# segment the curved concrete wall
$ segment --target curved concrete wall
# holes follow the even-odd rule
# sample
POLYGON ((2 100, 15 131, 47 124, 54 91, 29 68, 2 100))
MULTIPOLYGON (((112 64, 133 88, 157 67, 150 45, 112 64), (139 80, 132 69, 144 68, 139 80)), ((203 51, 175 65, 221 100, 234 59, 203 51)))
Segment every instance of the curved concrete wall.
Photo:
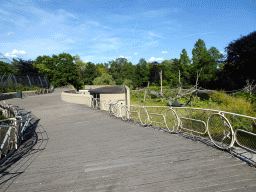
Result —
POLYGON ((73 90, 68 90, 70 91, 65 91, 61 93, 61 100, 66 101, 64 102, 68 102, 80 104, 84 104, 90 107, 91 107, 91 100, 92 96, 91 95, 83 94, 74 94, 73 90))

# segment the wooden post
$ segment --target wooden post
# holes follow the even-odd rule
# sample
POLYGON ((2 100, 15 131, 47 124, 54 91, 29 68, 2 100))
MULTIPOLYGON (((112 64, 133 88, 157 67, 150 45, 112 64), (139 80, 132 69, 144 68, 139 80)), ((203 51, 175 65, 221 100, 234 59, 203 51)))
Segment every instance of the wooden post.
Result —
POLYGON ((161 99, 163 103, 163 99, 162 86, 162 69, 161 72, 158 74, 160 74, 161 88, 161 99))
POLYGON ((182 87, 180 79, 180 69, 179 71, 179 90, 178 94, 181 95, 181 91, 182 87))
POLYGON ((148 88, 149 88, 149 82, 148 80, 148 85, 146 89, 145 90, 144 97, 144 101, 142 102, 145 102, 148 88))

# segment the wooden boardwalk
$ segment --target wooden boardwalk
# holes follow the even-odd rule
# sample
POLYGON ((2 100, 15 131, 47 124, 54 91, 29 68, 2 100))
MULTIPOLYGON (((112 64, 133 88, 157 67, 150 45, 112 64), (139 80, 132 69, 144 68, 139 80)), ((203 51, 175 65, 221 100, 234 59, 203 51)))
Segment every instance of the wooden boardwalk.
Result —
POLYGON ((110 117, 107 112, 95 110, 82 105, 68 103, 61 101, 60 96, 61 90, 56 89, 52 94, 33 96, 22 99, 14 99, 6 100, 6 103, 12 104, 24 109, 33 117, 32 126, 35 130, 35 134, 30 136, 12 156, 1 166, 0 191, 77 191, 205 191, 256 191, 256 169, 249 166, 244 162, 232 156, 228 153, 207 145, 201 142, 185 138, 177 134, 171 134, 123 121, 119 119, 110 117))

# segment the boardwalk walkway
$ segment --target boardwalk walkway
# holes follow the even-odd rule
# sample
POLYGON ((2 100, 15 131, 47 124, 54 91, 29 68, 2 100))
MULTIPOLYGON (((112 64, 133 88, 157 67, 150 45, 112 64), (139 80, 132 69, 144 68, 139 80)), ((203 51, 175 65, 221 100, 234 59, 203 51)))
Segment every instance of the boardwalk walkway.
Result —
POLYGON ((61 90, 56 89, 52 94, 33 96, 22 99, 14 99, 6 100, 6 103, 16 105, 31 113, 36 134, 30 136, 2 167, 0 178, 0 191, 77 191, 165 191, 256 191, 256 169, 225 152, 197 141, 185 138, 177 134, 171 134, 112 118, 105 112, 92 109, 85 106, 63 102, 60 98, 61 90))

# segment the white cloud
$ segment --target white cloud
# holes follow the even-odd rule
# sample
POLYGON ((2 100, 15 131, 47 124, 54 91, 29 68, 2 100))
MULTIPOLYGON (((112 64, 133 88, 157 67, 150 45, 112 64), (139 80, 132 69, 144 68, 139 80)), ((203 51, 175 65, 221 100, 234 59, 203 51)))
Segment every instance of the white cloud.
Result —
POLYGON ((7 15, 11 13, 8 12, 0 9, 0 14, 4 14, 7 15))
POLYGON ((162 51, 163 54, 164 52, 164 54, 169 52, 165 51, 162 51))
POLYGON ((139 53, 134 53, 136 55, 139 53))
POLYGON ((65 43, 74 43, 76 42, 72 39, 69 38, 65 40, 65 43))
POLYGON ((118 58, 123 58, 130 59, 132 57, 130 56, 127 57, 121 56, 118 58))
POLYGON ((159 58, 151 57, 148 61, 148 62, 159 61, 163 60, 163 58, 159 58))
POLYGON ((155 37, 161 38, 163 37, 151 31, 148 31, 146 35, 145 36, 146 39, 151 39, 151 40, 155 37))
POLYGON ((13 33, 15 32, 10 32, 9 31, 8 36, 13 33))
POLYGON ((18 57, 19 55, 26 54, 26 52, 24 51, 19 51, 15 49, 10 53, 6 53, 5 56, 10 57, 18 57))
POLYGON ((87 24, 90 24, 96 27, 100 26, 99 25, 99 23, 97 22, 92 21, 88 21, 87 24))

